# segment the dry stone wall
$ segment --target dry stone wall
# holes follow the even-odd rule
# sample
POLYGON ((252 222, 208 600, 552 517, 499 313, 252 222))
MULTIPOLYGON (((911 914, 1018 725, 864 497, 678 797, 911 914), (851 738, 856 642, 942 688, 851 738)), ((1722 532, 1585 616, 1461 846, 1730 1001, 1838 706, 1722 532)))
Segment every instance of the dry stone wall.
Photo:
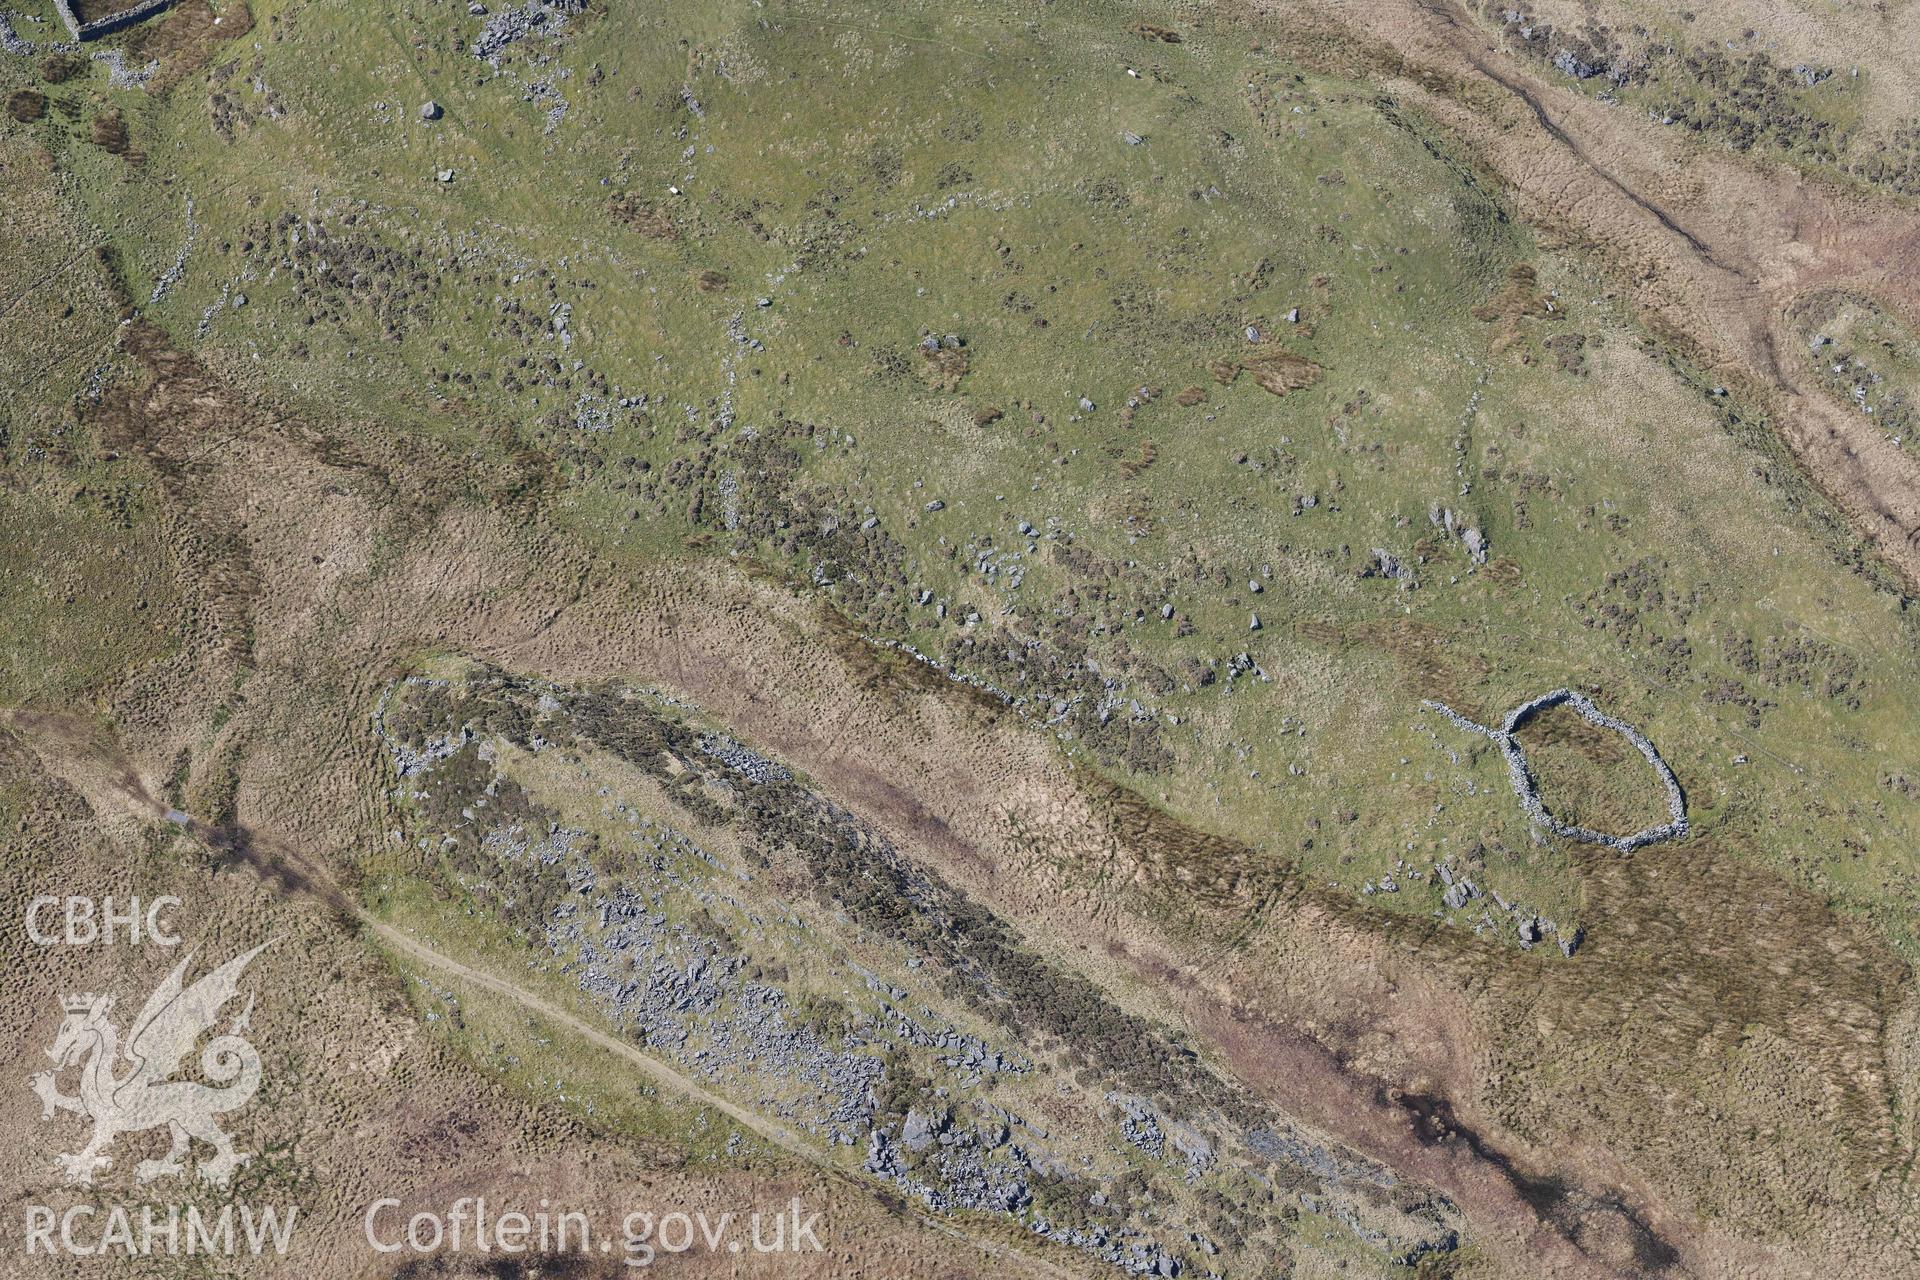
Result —
POLYGON ((1685 836, 1688 832, 1685 796, 1673 772, 1650 741, 1632 725, 1600 711, 1591 699, 1575 690, 1559 688, 1522 703, 1510 710, 1498 729, 1483 726, 1440 702, 1423 699, 1423 705, 1461 728, 1487 736, 1499 746, 1507 763, 1510 783, 1522 807, 1529 817, 1562 837, 1610 847, 1625 854, 1650 844, 1685 836), (1546 808, 1538 793, 1538 784, 1516 735, 1521 726, 1538 713, 1564 703, 1591 724, 1618 733, 1639 751, 1664 786, 1669 822, 1627 835, 1614 835, 1561 821, 1546 808))

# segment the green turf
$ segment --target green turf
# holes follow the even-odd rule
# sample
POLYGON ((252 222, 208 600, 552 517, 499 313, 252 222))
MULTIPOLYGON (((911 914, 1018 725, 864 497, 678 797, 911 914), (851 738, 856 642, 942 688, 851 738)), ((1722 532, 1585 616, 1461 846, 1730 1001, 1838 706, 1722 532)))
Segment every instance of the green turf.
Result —
MULTIPOLYGON (((1912 626, 1899 599, 1779 451, 1766 425, 1638 328, 1578 252, 1534 242, 1485 175, 1407 105, 1279 54, 1204 16, 1178 22, 1178 44, 1136 33, 1147 6, 692 4, 661 10, 615 3, 510 47, 497 70, 467 52, 483 20, 414 5, 379 11, 336 1, 257 7, 251 32, 210 46, 207 93, 112 91, 99 67, 53 91, 123 110, 141 165, 94 146, 83 119, 22 126, 62 163, 123 263, 133 298, 220 373, 306 417, 429 440, 455 456, 551 460, 550 510, 617 560, 743 552, 823 589, 866 630, 913 644, 1022 696, 1039 724, 1068 686, 1018 674, 1004 653, 1035 642, 1142 727, 1120 739, 1078 733, 1065 748, 1200 826, 1246 837, 1259 857, 1356 890, 1397 868, 1453 859, 1513 899, 1570 926, 1582 907, 1565 849, 1535 842, 1492 755, 1418 708, 1430 696, 1484 718, 1560 684, 1583 688, 1652 735, 1686 786, 1697 828, 1884 926, 1911 950, 1918 804, 1894 783, 1915 752, 1912 626), (1311 385, 1276 396, 1247 368, 1277 347, 1318 367, 1311 385), (1485 566, 1428 519, 1436 505, 1489 537, 1485 566), (1362 575, 1378 547, 1411 569, 1417 586, 1362 575), (197 225, 183 278, 150 301, 185 239, 189 196, 197 225), (926 334, 962 339, 958 353, 922 354, 926 334), (1270 677, 1226 677, 1240 651, 1270 677)), ((1438 885, 1421 880, 1370 905, 1425 914, 1440 910, 1438 885)))

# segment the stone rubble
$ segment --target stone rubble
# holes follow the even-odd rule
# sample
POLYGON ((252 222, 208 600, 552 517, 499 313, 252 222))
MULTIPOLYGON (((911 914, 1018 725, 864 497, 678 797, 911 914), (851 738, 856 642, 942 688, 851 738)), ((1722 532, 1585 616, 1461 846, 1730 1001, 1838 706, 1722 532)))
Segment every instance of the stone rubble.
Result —
POLYGON ((788 781, 792 776, 790 770, 757 754, 724 734, 704 735, 697 743, 700 749, 738 774, 757 784, 788 781))
POLYGON ((528 0, 522 5, 491 16, 470 48, 472 57, 486 61, 497 68, 499 55, 510 45, 534 35, 554 37, 563 29, 567 18, 585 10, 585 0, 528 0))
POLYGON ((184 277, 188 257, 197 237, 198 230, 193 199, 188 195, 185 204, 185 236, 172 265, 157 279, 150 296, 150 302, 159 302, 171 288, 184 277))

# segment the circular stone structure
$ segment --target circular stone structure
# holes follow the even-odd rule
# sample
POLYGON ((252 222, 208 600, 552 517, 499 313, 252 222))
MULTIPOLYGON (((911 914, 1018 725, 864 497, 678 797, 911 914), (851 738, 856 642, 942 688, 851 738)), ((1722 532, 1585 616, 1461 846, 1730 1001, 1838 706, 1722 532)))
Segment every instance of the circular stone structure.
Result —
POLYGON ((1422 705, 1462 728, 1489 737, 1502 749, 1515 795, 1528 816, 1562 837, 1603 845, 1624 853, 1651 844, 1684 836, 1689 833, 1684 794, 1674 774, 1650 741, 1634 727, 1599 710, 1588 696, 1563 687, 1524 702, 1509 711, 1498 730, 1481 725, 1440 702, 1424 699, 1422 705), (1524 723, 1538 713, 1564 703, 1592 725, 1615 732, 1628 741, 1643 756, 1665 788, 1669 822, 1624 836, 1613 835, 1558 820, 1539 798, 1537 782, 1515 734, 1524 723))

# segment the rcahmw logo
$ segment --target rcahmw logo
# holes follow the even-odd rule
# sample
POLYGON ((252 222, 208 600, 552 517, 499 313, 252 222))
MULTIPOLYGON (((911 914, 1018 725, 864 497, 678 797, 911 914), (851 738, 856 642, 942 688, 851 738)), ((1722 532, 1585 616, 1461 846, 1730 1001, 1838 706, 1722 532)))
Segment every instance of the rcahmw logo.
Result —
MULTIPOLYGON (((221 1029, 222 1013, 237 1000, 247 967, 269 945, 262 943, 188 984, 191 953, 174 966, 122 1031, 111 994, 67 993, 60 1000, 64 1016, 46 1053, 54 1069, 33 1074, 26 1082, 40 1099, 43 1120, 69 1112, 91 1121, 91 1133, 77 1150, 55 1154, 50 1164, 69 1186, 90 1186, 114 1161, 110 1152, 121 1135, 165 1128, 170 1141, 164 1157, 137 1161, 132 1178, 140 1186, 186 1175, 190 1166, 201 1182, 223 1188, 251 1156, 238 1150, 217 1119, 247 1105, 260 1086, 261 1055, 246 1037, 254 1006, 251 994, 221 1029), (197 1058, 201 1079, 176 1079, 203 1038, 207 1041, 197 1058), (63 1081, 71 1071, 71 1093, 63 1081)), ((73 1205, 62 1210, 36 1203, 26 1206, 27 1251, 87 1256, 101 1255, 285 1253, 298 1208, 229 1203, 216 1211, 193 1205, 73 1205)), ((150 941, 171 946, 149 918, 130 912, 146 924, 150 941)))
POLYGON ((68 945, 72 946, 113 945, 120 940, 138 946, 143 938, 161 946, 177 946, 181 940, 167 925, 163 914, 181 905, 181 899, 170 895, 154 898, 143 908, 137 895, 119 909, 110 895, 99 900, 79 895, 67 896, 41 895, 31 901, 25 918, 29 938, 39 946, 68 945))
POLYGON ((26 1252, 80 1256, 235 1256, 243 1252, 257 1257, 270 1249, 284 1256, 290 1243, 298 1207, 256 1206, 230 1203, 203 1213, 199 1206, 114 1206, 75 1205, 59 1213, 47 1205, 28 1205, 26 1220, 26 1252))
POLYGON ((260 1054, 239 1033, 247 1029, 252 1009, 251 997, 225 1033, 214 1038, 200 1056, 201 1069, 215 1084, 170 1080, 201 1036, 215 1025, 222 1007, 235 997, 243 971, 267 943, 229 961, 183 990, 183 976, 194 955, 190 954, 176 965, 131 1023, 124 1046, 110 1016, 114 1001, 111 995, 69 994, 61 998, 66 1014, 48 1054, 57 1070, 37 1073, 28 1082, 41 1100, 44 1120, 63 1110, 85 1115, 94 1123, 90 1139, 80 1151, 54 1157, 70 1184, 92 1184, 96 1171, 112 1163, 105 1153, 120 1133, 167 1126, 173 1143, 165 1159, 141 1161, 135 1175, 140 1184, 183 1172, 193 1138, 213 1147, 215 1155, 198 1163, 200 1178, 223 1186, 249 1155, 237 1152, 213 1116, 244 1106, 257 1090, 261 1072, 260 1054), (58 1072, 78 1067, 77 1094, 62 1093, 58 1083, 58 1072))

